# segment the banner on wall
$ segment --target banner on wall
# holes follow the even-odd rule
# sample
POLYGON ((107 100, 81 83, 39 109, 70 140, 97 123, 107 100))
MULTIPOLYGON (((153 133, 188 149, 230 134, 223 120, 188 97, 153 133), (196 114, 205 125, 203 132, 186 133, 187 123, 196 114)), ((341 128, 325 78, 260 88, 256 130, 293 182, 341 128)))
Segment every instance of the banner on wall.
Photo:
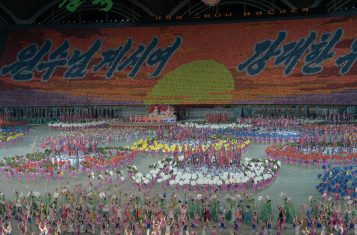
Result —
POLYGON ((225 24, 216 24, 122 28, 64 29, 24 29, 10 31, 0 62, 0 107, 34 106, 81 105, 170 104, 316 104, 357 105, 357 28, 357 17, 336 17, 298 20, 225 24))

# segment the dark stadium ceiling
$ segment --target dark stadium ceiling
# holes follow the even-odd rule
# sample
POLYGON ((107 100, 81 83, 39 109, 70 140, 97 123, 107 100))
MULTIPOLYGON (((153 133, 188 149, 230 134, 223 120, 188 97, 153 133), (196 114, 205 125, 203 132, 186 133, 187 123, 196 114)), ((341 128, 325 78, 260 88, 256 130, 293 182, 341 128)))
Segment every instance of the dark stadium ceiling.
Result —
MULTIPOLYGON (((93 7, 92 0, 84 0, 80 8, 73 13, 69 12, 66 8, 58 8, 59 4, 65 0, 0 0, 0 25, 15 24, 52 24, 75 23, 102 23, 128 21, 133 22, 139 22, 145 19, 151 19, 157 16, 190 16, 207 12, 229 11, 238 12, 242 12, 247 10, 256 11, 262 11, 300 8, 307 8, 320 10, 325 14, 329 14, 340 11, 352 11, 357 10, 357 0, 221 0, 216 6, 212 7, 206 5, 200 0, 112 0, 113 6, 110 12, 98 11, 98 8, 93 7)), ((71 2, 76 0, 67 0, 71 2)))

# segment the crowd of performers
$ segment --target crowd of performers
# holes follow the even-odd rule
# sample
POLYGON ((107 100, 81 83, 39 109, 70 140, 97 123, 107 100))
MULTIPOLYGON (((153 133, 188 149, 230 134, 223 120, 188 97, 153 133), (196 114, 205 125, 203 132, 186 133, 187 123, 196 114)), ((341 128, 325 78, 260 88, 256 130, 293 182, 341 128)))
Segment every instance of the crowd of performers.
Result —
POLYGON ((142 139, 134 143, 131 149, 155 155, 160 154, 160 155, 165 154, 171 156, 176 160, 182 161, 182 163, 189 162, 193 166, 199 166, 206 165, 210 167, 214 166, 217 168, 226 168, 232 165, 239 166, 242 153, 246 150, 250 142, 249 140, 243 140, 239 139, 233 140, 214 140, 206 142, 194 141, 176 142, 162 142, 157 139, 142 139))
POLYGON ((53 122, 51 122, 47 125, 53 130, 66 131, 71 131, 82 130, 90 128, 95 129, 108 127, 108 123, 105 121, 89 121, 91 122, 72 123, 53 122))
POLYGON ((355 114, 351 113, 340 113, 342 114, 334 113, 325 113, 327 114, 320 115, 316 115, 315 114, 316 118, 320 118, 320 119, 325 121, 326 123, 330 123, 334 125, 349 123, 353 123, 355 120, 355 114))
POLYGON ((92 120, 96 117, 92 114, 88 113, 72 113, 68 114, 62 114, 59 118, 60 122, 67 123, 78 123, 82 122, 86 120, 92 120))
MULTIPOLYGON (((213 137, 238 138, 246 138, 258 143, 278 143, 293 142, 298 141, 301 137, 300 133, 293 131, 272 131, 272 132, 264 130, 262 131, 251 127, 253 126, 244 124, 240 126, 235 126, 224 128, 213 128, 213 127, 217 125, 212 125, 212 129, 208 127, 203 128, 194 126, 186 125, 188 126, 181 125, 177 125, 173 126, 169 129, 167 137, 169 141, 174 140, 178 140, 183 141, 187 139, 196 139, 201 141, 205 141, 213 137)), ((165 131, 158 132, 158 136, 162 137, 164 132, 165 131)))
MULTIPOLYGON (((235 143, 230 143, 228 147, 221 146, 221 148, 215 148, 214 144, 209 144, 204 151, 202 145, 199 145, 196 149, 189 148, 184 151, 182 156, 189 161, 191 166, 200 166, 205 165, 209 167, 222 168, 227 168, 231 166, 231 165, 240 166, 240 162, 242 153, 241 143, 237 142, 235 143), (190 156, 188 157, 185 156, 190 156)), ((178 154, 174 154, 175 157, 178 158, 178 154)))
POLYGON ((7 127, 1 127, 0 125, 0 148, 4 147, 6 145, 17 143, 23 141, 24 136, 29 132, 29 128, 27 126, 7 127))
POLYGON ((9 122, 8 119, 9 119, 7 114, 2 114, 4 115, 0 115, 0 148, 4 147, 6 145, 16 143, 23 140, 24 136, 29 132, 29 128, 25 122, 9 122))
POLYGON ((324 165, 323 168, 323 173, 317 176, 323 181, 318 185, 316 187, 322 195, 323 194, 333 196, 337 200, 343 197, 347 196, 355 200, 357 199, 357 194, 356 190, 357 186, 357 166, 355 165, 336 166, 324 165))
POLYGON ((352 234, 356 232, 357 218, 357 204, 351 200, 336 203, 328 198, 318 201, 310 198, 299 207, 283 194, 280 203, 274 205, 268 196, 261 196, 256 200, 248 193, 220 198, 219 193, 201 194, 189 194, 179 195, 174 193, 166 192, 159 194, 146 191, 138 191, 131 193, 123 192, 119 186, 113 184, 109 187, 97 186, 90 188, 79 184, 72 188, 64 186, 57 188, 54 193, 48 193, 30 192, 26 194, 15 192, 12 198, 7 198, 0 192, 0 234, 7 234, 84 234, 120 234, 181 235, 209 234, 213 235, 224 234, 274 234, 293 234, 352 234))
POLYGON ((64 153, 69 156, 75 156, 79 154, 79 152, 87 154, 88 153, 97 152, 98 141, 97 139, 90 136, 80 136, 67 135, 63 136, 59 136, 55 138, 53 137, 42 138, 40 142, 40 147, 43 149, 49 148, 53 153, 64 153))
POLYGON ((299 124, 299 121, 295 119, 291 118, 286 118, 282 117, 280 118, 244 118, 240 119, 241 124, 242 123, 249 123, 255 128, 264 128, 268 131, 281 130, 296 130, 299 124))
POLYGON ((17 143, 23 140, 24 136, 24 132, 16 131, 8 129, 0 128, 0 148, 4 147, 5 145, 17 143))
POLYGON ((301 137, 298 142, 281 145, 272 145, 265 150, 266 154, 272 158, 283 161, 285 164, 295 165, 314 166, 312 165, 320 166, 328 164, 338 164, 345 165, 343 164, 353 165, 357 158, 357 125, 338 125, 334 126, 328 125, 304 125, 301 129, 301 137))
POLYGON ((126 127, 124 128, 114 128, 86 129, 78 131, 65 132, 61 133, 58 137, 45 137, 41 138, 39 144, 41 149, 49 149, 54 152, 64 153, 71 156, 76 154, 79 152, 84 153, 88 153, 95 152, 99 143, 102 146, 107 146, 113 143, 129 143, 139 138, 139 136, 146 136, 154 135, 155 131, 139 127, 126 127))
POLYGON ((302 131, 303 133, 301 138, 299 142, 299 148, 310 148, 314 147, 318 149, 323 151, 331 147, 336 148, 337 151, 347 147, 351 151, 355 148, 357 153, 357 125, 342 125, 332 126, 310 125, 304 126, 302 131))
POLYGON ((228 123, 229 121, 229 117, 228 113, 224 112, 226 113, 212 113, 207 115, 206 118, 207 123, 228 123))
MULTIPOLYGON (((22 231, 18 234, 45 234, 82 233, 86 232, 94 234, 206 234, 246 234, 241 232, 252 230, 252 234, 272 234, 273 229, 278 234, 293 230, 297 234, 345 234, 357 231, 357 213, 356 196, 356 170, 354 164, 344 165, 346 161, 340 161, 341 166, 328 166, 320 176, 322 183, 317 186, 324 198, 318 202, 311 199, 299 208, 287 197, 283 198, 281 205, 273 205, 268 196, 260 197, 256 200, 246 192, 242 195, 222 199, 216 189, 202 192, 199 196, 189 195, 180 196, 166 191, 166 187, 161 187, 163 195, 155 194, 140 186, 135 194, 123 193, 122 185, 124 178, 121 171, 117 171, 117 181, 113 183, 112 171, 105 171, 104 177, 98 178, 98 184, 94 186, 92 178, 95 170, 102 171, 106 169, 106 165, 96 169, 81 167, 76 163, 77 169, 69 168, 74 178, 82 168, 84 174, 90 171, 88 186, 77 185, 73 189, 61 187, 54 194, 31 192, 27 195, 16 193, 12 199, 7 199, 3 196, 0 202, 0 233, 10 234, 14 231, 22 231), (339 199, 345 199, 345 203, 341 205, 339 199)), ((63 133, 57 137, 47 137, 40 140, 40 147, 51 152, 54 157, 52 162, 62 155, 66 158, 82 154, 87 156, 80 159, 89 162, 115 162, 112 158, 108 161, 98 149, 99 145, 109 145, 114 142, 137 140, 139 135, 155 136, 157 140, 165 143, 155 143, 154 150, 161 154, 167 152, 183 165, 189 165, 196 169, 203 165, 218 171, 241 165, 242 142, 248 139, 258 143, 283 142, 295 142, 296 148, 307 153, 324 152, 328 155, 355 153, 357 126, 329 126, 309 125, 303 126, 294 119, 284 118, 279 119, 262 118, 244 120, 245 126, 233 128, 203 128, 192 126, 172 125, 168 128, 163 126, 157 126, 152 129, 133 125, 132 128, 93 128, 63 133), (225 139, 216 147, 218 139, 225 139)), ((56 177, 61 180, 61 171, 47 168, 43 171, 49 156, 37 166, 48 179, 56 177)), ((143 149, 132 148, 133 151, 153 150, 146 144, 143 149)), ((114 164, 110 170, 115 170, 120 165, 114 164)), ((11 174, 4 170, 3 174, 11 174)))

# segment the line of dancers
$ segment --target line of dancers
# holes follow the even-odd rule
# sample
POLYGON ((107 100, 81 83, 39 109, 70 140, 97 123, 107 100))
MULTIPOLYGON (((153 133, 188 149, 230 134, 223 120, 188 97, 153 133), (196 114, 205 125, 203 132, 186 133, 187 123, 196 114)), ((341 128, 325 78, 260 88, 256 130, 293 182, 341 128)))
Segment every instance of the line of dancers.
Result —
POLYGON ((280 234, 351 234, 356 231, 356 202, 347 199, 344 204, 336 203, 327 198, 319 201, 310 198, 299 208, 295 206, 291 199, 283 195, 282 200, 278 205, 273 205, 269 197, 259 197, 257 201, 249 194, 231 196, 224 198, 219 198, 217 193, 193 195, 189 194, 179 195, 172 193, 157 194, 149 191, 138 191, 131 194, 127 193, 117 186, 88 188, 80 184, 71 189, 65 186, 58 187, 53 194, 49 193, 30 192, 26 194, 15 192, 12 198, 7 198, 0 192, 0 234, 38 234, 42 235, 53 234, 120 234, 130 235, 137 234, 157 235, 162 234, 186 235, 207 234, 215 235, 222 234, 280 234))

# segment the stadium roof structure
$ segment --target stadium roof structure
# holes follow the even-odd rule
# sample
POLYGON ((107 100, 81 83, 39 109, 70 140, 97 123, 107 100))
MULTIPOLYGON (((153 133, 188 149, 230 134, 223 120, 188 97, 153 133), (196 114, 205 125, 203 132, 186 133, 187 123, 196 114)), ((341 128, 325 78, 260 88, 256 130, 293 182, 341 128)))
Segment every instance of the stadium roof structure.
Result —
POLYGON ((297 9, 309 8, 314 12, 320 15, 329 15, 344 12, 356 12, 357 8, 357 0, 0 0, 0 25, 22 25, 45 24, 64 24, 121 23, 132 22, 137 23, 149 21, 158 17, 174 17, 178 16, 186 18, 209 13, 214 14, 221 12, 232 12, 238 15, 243 12, 250 11, 258 12, 261 15, 267 12, 276 12, 297 9), (70 11, 65 7, 58 7, 70 4, 81 3, 79 8, 74 11, 70 11), (104 3, 111 2, 110 11, 99 10, 98 4, 104 3), (214 2, 213 6, 208 5, 207 2, 214 2))

